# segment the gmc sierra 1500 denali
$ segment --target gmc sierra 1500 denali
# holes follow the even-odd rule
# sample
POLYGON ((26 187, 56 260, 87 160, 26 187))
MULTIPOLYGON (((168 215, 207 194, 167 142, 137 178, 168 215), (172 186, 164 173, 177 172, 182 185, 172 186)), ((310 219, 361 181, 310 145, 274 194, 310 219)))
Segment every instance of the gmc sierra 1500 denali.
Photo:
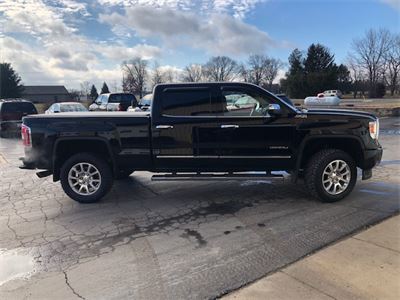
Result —
POLYGON ((351 192, 357 180, 357 167, 362 170, 362 180, 372 177, 372 168, 381 161, 382 149, 378 141, 379 122, 375 115, 353 111, 319 109, 299 110, 258 86, 242 83, 190 83, 186 84, 160 84, 155 87, 151 112, 69 113, 29 116, 24 118, 21 130, 25 152, 22 169, 41 169, 37 176, 42 177, 52 174, 54 182, 60 180, 64 192, 74 200, 85 203, 99 201, 110 189, 114 179, 126 177, 136 170, 145 170, 158 173, 166 173, 165 179, 236 179, 254 175, 263 171, 267 175, 276 170, 291 172, 293 181, 302 176, 310 194, 324 202, 339 201, 351 192))

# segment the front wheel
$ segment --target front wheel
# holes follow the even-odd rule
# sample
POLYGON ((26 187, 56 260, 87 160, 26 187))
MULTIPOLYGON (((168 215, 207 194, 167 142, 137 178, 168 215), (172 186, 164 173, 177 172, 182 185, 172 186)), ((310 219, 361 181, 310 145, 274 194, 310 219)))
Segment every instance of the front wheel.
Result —
POLYGON ((63 165, 60 171, 60 179, 63 190, 69 197, 76 201, 83 203, 91 203, 99 201, 111 188, 113 183, 113 175, 110 167, 105 160, 91 153, 78 153, 69 158, 63 165))
POLYGON ((340 200, 347 196, 353 189, 355 185, 357 177, 357 169, 353 158, 344 151, 336 149, 326 149, 315 154, 310 160, 305 171, 305 183, 311 195, 323 202, 335 202, 340 200))

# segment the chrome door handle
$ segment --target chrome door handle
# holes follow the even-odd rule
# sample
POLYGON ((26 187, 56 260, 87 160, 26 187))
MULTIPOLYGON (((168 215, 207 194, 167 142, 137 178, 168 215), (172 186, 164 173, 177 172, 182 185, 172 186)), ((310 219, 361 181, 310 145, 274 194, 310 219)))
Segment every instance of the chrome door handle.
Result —
POLYGON ((228 124, 230 125, 226 124, 228 125, 221 125, 221 128, 239 128, 239 125, 234 125, 228 124))
POLYGON ((171 129, 174 127, 171 125, 158 125, 157 124, 156 129, 171 129))

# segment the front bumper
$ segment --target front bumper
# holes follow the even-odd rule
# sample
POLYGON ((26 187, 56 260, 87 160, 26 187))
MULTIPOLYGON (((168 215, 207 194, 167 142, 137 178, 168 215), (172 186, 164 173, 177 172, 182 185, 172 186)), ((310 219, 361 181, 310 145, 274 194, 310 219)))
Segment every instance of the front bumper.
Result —
POLYGON ((381 162, 383 152, 382 147, 378 147, 377 149, 371 150, 366 150, 365 153, 365 157, 364 164, 362 170, 362 180, 366 180, 371 178, 372 176, 372 168, 377 165, 381 162))
POLYGON ((380 163, 382 158, 383 152, 383 150, 381 146, 380 146, 376 149, 370 150, 366 150, 364 156, 363 170, 364 169, 371 169, 380 163))

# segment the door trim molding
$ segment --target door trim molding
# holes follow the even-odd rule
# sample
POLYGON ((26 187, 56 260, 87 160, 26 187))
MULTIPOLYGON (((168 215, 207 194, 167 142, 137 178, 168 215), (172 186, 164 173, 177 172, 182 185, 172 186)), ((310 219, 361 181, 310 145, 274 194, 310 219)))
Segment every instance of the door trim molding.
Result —
POLYGON ((264 158, 271 159, 288 159, 292 157, 290 155, 286 156, 278 156, 280 155, 273 156, 275 155, 269 156, 211 156, 203 155, 205 156, 199 155, 196 156, 192 155, 157 155, 156 158, 167 159, 171 159, 180 158, 178 159, 185 158, 193 158, 202 159, 213 158, 213 159, 217 158, 228 159, 242 159, 246 158, 259 159, 266 159, 264 158))

